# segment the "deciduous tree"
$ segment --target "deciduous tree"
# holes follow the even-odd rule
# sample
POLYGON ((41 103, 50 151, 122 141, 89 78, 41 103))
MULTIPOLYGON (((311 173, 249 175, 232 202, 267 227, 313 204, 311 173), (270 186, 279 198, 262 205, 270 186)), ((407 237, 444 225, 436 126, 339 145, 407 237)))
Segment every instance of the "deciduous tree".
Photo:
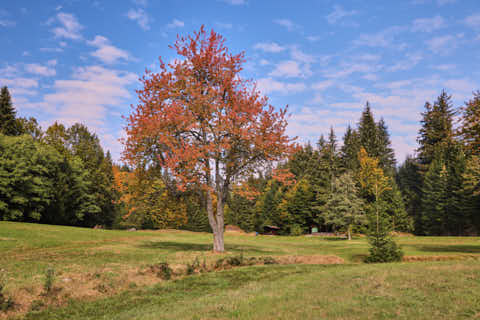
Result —
POLYGON ((219 252, 224 252, 224 206, 232 183, 246 175, 264 162, 282 159, 293 151, 292 141, 285 133, 287 123, 286 116, 286 108, 276 111, 274 107, 268 104, 267 98, 260 95, 254 83, 242 79, 239 74, 245 61, 243 53, 231 54, 225 45, 225 39, 213 30, 208 34, 202 25, 199 31, 187 37, 178 37, 173 47, 180 57, 167 66, 160 57, 160 73, 147 72, 142 79, 143 88, 137 92, 140 101, 127 120, 127 136, 124 155, 132 164, 145 163, 157 163, 172 175, 180 189, 185 189, 192 184, 201 186, 204 191, 209 222, 213 232, 213 250, 219 252), (213 207, 214 193, 217 199, 216 213, 213 207))

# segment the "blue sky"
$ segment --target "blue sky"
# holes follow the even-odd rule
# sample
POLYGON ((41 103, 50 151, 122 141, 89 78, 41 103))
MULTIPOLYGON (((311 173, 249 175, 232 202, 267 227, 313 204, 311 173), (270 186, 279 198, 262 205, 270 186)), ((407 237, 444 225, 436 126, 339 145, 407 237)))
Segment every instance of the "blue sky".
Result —
POLYGON ((242 76, 258 81, 258 88, 270 98, 270 103, 278 107, 289 105, 291 115, 288 132, 303 141, 316 142, 320 134, 326 134, 332 125, 340 139, 348 124, 355 125, 368 99, 377 119, 383 116, 390 130, 397 157, 400 162, 415 149, 420 116, 425 101, 432 101, 444 87, 452 96, 456 107, 472 96, 472 91, 480 89, 480 2, 476 0, 333 1, 211 0, 198 1, 140 0, 110 1, 77 0, 53 1, 4 1, 0 10, 0 86, 6 85, 10 88, 19 116, 35 116, 45 128, 56 120, 69 125, 81 121, 98 134, 104 146, 118 159, 121 151, 118 139, 124 135, 122 115, 129 115, 131 105, 136 103, 135 89, 139 87, 138 79, 146 68, 157 69, 159 55, 167 62, 175 58, 174 52, 167 47, 175 41, 177 33, 183 35, 198 29, 202 24, 224 35, 232 52, 245 51, 247 60, 242 76))

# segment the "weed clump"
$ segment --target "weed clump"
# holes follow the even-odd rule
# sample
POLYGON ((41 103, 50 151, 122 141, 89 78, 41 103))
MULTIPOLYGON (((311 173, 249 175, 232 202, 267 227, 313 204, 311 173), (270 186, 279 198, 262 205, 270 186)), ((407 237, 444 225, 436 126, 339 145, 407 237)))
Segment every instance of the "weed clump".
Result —
POLYGON ((6 312, 7 311, 13 308, 15 303, 14 302, 12 298, 13 297, 7 297, 4 291, 5 286, 7 281, 5 276, 2 270, 2 274, 0 274, 0 311, 6 312))
POLYGON ((43 285, 45 295, 48 295, 52 293, 53 292, 55 277, 55 269, 51 267, 48 267, 45 273, 44 287, 43 285))
POLYGON ((172 278, 173 272, 173 271, 168 262, 162 262, 154 265, 150 266, 151 271, 155 273, 160 278, 164 280, 169 280, 172 278))

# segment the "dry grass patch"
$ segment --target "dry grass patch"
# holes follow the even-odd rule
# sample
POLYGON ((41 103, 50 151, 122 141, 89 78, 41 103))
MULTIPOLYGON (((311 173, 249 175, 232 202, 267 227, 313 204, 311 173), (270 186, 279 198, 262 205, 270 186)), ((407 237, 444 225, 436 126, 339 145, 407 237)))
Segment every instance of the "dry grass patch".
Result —
POLYGON ((334 255, 295 255, 293 256, 280 256, 274 258, 281 264, 310 264, 314 265, 333 264, 341 264, 345 263, 344 259, 334 255))

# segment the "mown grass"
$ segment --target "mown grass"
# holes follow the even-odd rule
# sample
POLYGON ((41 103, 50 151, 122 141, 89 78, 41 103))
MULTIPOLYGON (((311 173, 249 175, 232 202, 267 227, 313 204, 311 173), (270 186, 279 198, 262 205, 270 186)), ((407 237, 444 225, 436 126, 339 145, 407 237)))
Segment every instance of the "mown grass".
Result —
POLYGON ((164 261, 174 265, 190 263, 196 258, 212 262, 220 257, 211 253, 211 234, 171 230, 130 232, 6 222, 0 222, 0 269, 5 270, 8 279, 6 292, 29 292, 28 300, 39 293, 47 268, 54 268, 57 276, 57 286, 62 287, 85 285, 81 281, 95 281, 96 294, 92 295, 92 287, 87 293, 92 296, 86 299, 65 295, 52 309, 29 314, 28 319, 168 319, 172 318, 185 319, 232 318, 253 319, 262 318, 301 319, 356 319, 409 318, 444 318, 479 317, 479 281, 480 237, 402 237, 396 238, 408 256, 449 258, 458 259, 448 262, 403 263, 382 265, 363 265, 362 260, 368 252, 367 239, 357 237, 350 241, 338 238, 250 236, 226 233, 226 248, 228 256, 242 254, 247 257, 298 255, 335 255, 345 260, 345 266, 266 266, 244 267, 232 270, 186 277, 166 282, 159 281, 136 284, 128 277, 146 266, 164 261))

